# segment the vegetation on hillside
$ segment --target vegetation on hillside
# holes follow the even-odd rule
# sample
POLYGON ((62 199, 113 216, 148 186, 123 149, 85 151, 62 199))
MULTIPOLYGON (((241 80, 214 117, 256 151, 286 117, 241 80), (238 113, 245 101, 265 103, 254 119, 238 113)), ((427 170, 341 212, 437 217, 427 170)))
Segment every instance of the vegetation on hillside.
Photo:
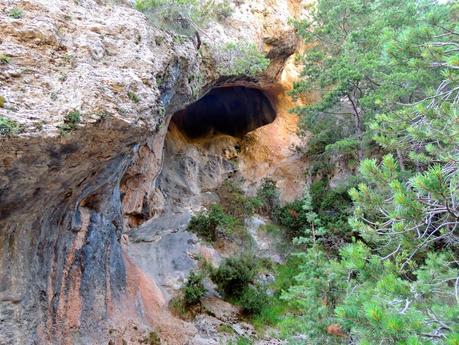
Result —
MULTIPOLYGON (((11 135, 18 134, 21 130, 21 126, 15 121, 7 118, 3 116, 0 116, 0 135, 11 135)), ((2 105, 2 100, 0 95, 0 105, 2 105)))
POLYGON ((223 20, 231 15, 232 9, 228 1, 202 0, 135 0, 135 8, 145 13, 152 23, 166 30, 171 31, 179 35, 192 36, 203 32, 203 27, 212 20, 223 20))
POLYGON ((277 204, 266 213, 286 230, 286 234, 297 246, 296 253, 284 264, 275 268, 276 282, 267 286, 257 286, 254 274, 242 261, 230 259, 213 272, 213 279, 221 291, 236 303, 250 307, 253 321, 257 326, 275 325, 292 344, 397 344, 401 345, 434 344, 459 345, 459 121, 459 5, 454 2, 444 4, 428 1, 319 0, 311 21, 294 21, 297 31, 311 47, 301 58, 305 66, 301 80, 292 91, 294 98, 319 89, 323 99, 316 104, 294 109, 301 117, 303 128, 313 134, 307 153, 313 163, 309 176, 309 186, 302 199, 281 207, 277 204), (344 161, 352 175, 346 183, 332 188, 329 182, 336 157, 344 161), (237 294, 232 296, 235 285, 237 294))
MULTIPOLYGON (((232 8, 229 0, 136 0, 135 5, 136 9, 144 13, 152 24, 158 27, 175 34, 175 39, 180 42, 187 38, 196 38, 197 48, 201 47, 201 35, 207 35, 206 30, 206 25, 213 21, 223 21, 232 15, 232 8)), ((223 75, 240 76, 250 76, 254 77, 263 72, 268 68, 270 61, 260 49, 252 42, 232 41, 220 46, 216 41, 213 48, 215 57, 217 55, 219 60, 218 69, 219 73, 223 75)))
POLYGON ((314 134, 308 154, 317 162, 309 176, 314 182, 303 200, 288 207, 281 218, 303 247, 297 254, 300 272, 295 278, 295 283, 283 292, 282 297, 293 309, 280 323, 280 328, 294 340, 300 335, 304 344, 459 344, 459 176, 458 172, 459 150, 459 5, 455 2, 441 4, 430 1, 410 1, 319 0, 312 20, 294 22, 298 32, 312 47, 301 57, 304 63, 303 80, 296 84, 291 95, 298 96, 318 89, 322 94, 322 101, 315 105, 294 109, 302 118, 304 128, 314 134), (329 176, 332 166, 319 163, 323 159, 337 155, 346 160, 351 171, 353 162, 360 162, 350 183, 349 197, 329 187, 327 180, 318 176, 329 176))
POLYGON ((218 69, 221 74, 226 75, 249 76, 255 77, 257 75, 263 72, 268 68, 270 61, 257 47, 255 44, 243 42, 230 42, 223 46, 221 50, 221 55, 224 57, 218 69))
MULTIPOLYGON (((243 219, 255 212, 269 217, 285 231, 286 237, 295 244, 295 252, 284 264, 265 267, 277 276, 273 283, 260 283, 258 262, 252 257, 228 258, 217 268, 211 268, 208 273, 223 297, 240 306, 257 327, 275 326, 291 344, 376 344, 413 345, 432 344, 459 345, 459 23, 459 4, 455 1, 443 3, 426 0, 395 1, 391 0, 318 0, 310 19, 292 21, 308 48, 300 58, 304 65, 302 77, 290 93, 294 98, 318 91, 322 97, 318 103, 293 109, 300 117, 302 129, 313 134, 306 152, 312 164, 307 176, 308 186, 301 199, 280 207, 274 183, 267 181, 254 198, 246 198, 240 189, 227 185, 220 192, 221 205, 193 218, 189 229, 212 241, 217 235, 216 229, 229 226, 225 219, 234 219, 233 225, 244 227, 243 219), (350 175, 345 182, 330 184, 337 160, 343 162, 350 175)), ((240 73, 250 74, 245 66, 240 73)))

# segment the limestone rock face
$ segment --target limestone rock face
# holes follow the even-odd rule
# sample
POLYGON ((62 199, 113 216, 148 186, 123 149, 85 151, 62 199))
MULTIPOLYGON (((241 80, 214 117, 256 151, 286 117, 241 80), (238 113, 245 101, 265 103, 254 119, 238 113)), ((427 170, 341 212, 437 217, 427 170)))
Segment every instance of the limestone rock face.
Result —
MULTIPOLYGON (((121 181, 128 167, 141 159, 146 149, 156 158, 147 162, 155 170, 159 170, 167 111, 191 99, 187 76, 195 72, 198 65, 195 48, 190 41, 181 45, 174 44, 172 36, 153 28, 138 11, 122 6, 107 7, 88 1, 78 5, 69 1, 3 1, 0 6, 1 53, 9 57, 9 63, 0 65, 0 93, 6 101, 0 115, 16 121, 24 128, 20 136, 0 138, 0 263, 0 344, 58 344, 95 343, 110 338, 110 329, 118 329, 131 320, 142 326, 150 326, 153 319, 161 320, 159 310, 164 302, 153 281, 144 277, 124 256, 121 241, 123 229, 121 181), (71 111, 78 111, 81 119, 77 131, 58 135, 65 117, 71 111), (14 6, 20 7, 25 15, 19 19, 12 18, 6 14, 14 6), (160 76, 164 82, 161 87, 156 83, 160 76)), ((144 178, 155 178, 148 173, 144 178)))
MULTIPOLYGON (((186 268, 176 274, 191 269, 193 262, 186 257, 191 237, 173 231, 184 231, 182 223, 167 227, 162 215, 171 213, 170 197, 159 190, 158 177, 163 168, 164 144, 171 116, 213 87, 232 79, 218 75, 216 63, 219 57, 198 53, 192 40, 177 40, 173 34, 159 30, 149 23, 143 14, 122 3, 106 4, 93 0, 70 1, 60 0, 5 0, 0 3, 0 53, 9 61, 0 64, 0 96, 6 101, 0 108, 0 116, 15 121, 21 128, 21 134, 0 137, 0 344, 138 344, 154 329, 167 344, 187 344, 199 332, 194 325, 175 318, 169 312, 162 282, 174 285, 173 278, 163 279, 157 275, 172 270, 167 253, 178 256, 186 268), (24 12, 21 18, 14 18, 8 14, 16 6, 24 12), (78 115, 78 120, 69 125, 69 114, 78 115), (175 230, 161 233, 157 242, 154 236, 160 229, 175 230), (177 252, 165 250, 173 245, 177 252), (162 247, 148 247, 159 242, 162 247)), ((203 39, 207 46, 232 39, 252 38, 274 61, 263 76, 250 83, 281 99, 285 89, 281 81, 286 59, 296 50, 293 33, 286 23, 300 1, 290 0, 256 0, 235 8, 234 18, 222 24, 212 24, 203 39)), ((281 134, 283 138, 271 141, 256 133, 258 146, 268 153, 278 148, 265 170, 286 178, 274 161, 294 161, 285 145, 296 142, 296 123, 285 114, 274 121, 269 135, 281 134)), ((185 161, 169 161, 171 184, 177 187, 181 178, 185 189, 205 190, 215 188, 231 168, 223 158, 209 155, 209 168, 204 168, 204 177, 193 187, 180 170, 185 161)), ((247 176, 258 179, 264 174, 260 171, 254 174, 248 159, 243 168, 247 176)), ((197 205, 214 196, 200 193, 191 194, 197 205)), ((257 155, 253 165, 264 159, 257 155)))

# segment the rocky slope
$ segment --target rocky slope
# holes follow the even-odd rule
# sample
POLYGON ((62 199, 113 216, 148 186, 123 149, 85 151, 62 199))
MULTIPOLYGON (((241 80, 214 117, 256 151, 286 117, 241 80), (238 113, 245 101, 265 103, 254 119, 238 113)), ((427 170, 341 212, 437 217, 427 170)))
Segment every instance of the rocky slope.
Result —
MULTIPOLYGON (((164 156, 175 152, 172 147, 183 145, 188 153, 196 145, 174 139, 173 129, 168 133, 169 121, 173 114, 215 86, 247 85, 245 76, 229 79, 221 76, 216 68, 219 57, 210 53, 199 53, 192 40, 177 40, 174 35, 153 27, 143 15, 126 4, 106 5, 96 1, 7 1, 0 3, 0 53, 7 57, 0 65, 0 95, 5 101, 0 108, 0 117, 16 121, 22 133, 0 137, 0 344, 109 344, 139 343, 158 331, 163 342, 169 344, 200 343, 198 326, 173 317, 167 307, 168 294, 164 286, 168 284, 160 273, 178 272, 179 277, 169 284, 173 288, 193 265, 188 253, 188 244, 194 241, 183 228, 189 214, 182 210, 198 208, 203 204, 202 183, 197 180, 185 179, 186 188, 197 182, 197 190, 188 193, 193 202, 172 205, 170 196, 163 192, 179 181, 160 184, 164 156), (15 19, 9 14, 14 7, 22 9, 23 16, 15 19)), ((297 192, 289 184, 296 184, 302 173, 299 162, 289 148, 297 143, 295 119, 286 111, 290 104, 285 95, 291 84, 292 64, 286 62, 296 49, 294 36, 286 20, 297 12, 299 1, 263 1, 242 3, 225 23, 212 24, 203 38, 205 47, 234 38, 255 40, 271 59, 271 65, 263 76, 249 81, 249 85, 263 90, 276 103, 277 117, 273 123, 252 132, 252 147, 241 154, 240 172, 247 180, 248 187, 266 176, 275 177, 288 200, 297 192)), ((226 176, 225 157, 216 151, 223 168, 214 177, 216 186, 226 176)), ((213 151, 200 147, 194 164, 202 165, 204 156, 213 151)), ((163 175, 175 170, 176 175, 181 174, 166 157, 163 175)))

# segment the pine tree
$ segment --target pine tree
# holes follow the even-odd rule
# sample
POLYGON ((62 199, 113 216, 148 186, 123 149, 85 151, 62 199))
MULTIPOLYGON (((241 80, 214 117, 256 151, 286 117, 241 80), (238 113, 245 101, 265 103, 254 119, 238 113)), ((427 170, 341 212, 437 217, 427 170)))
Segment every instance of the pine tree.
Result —
MULTIPOLYGON (((354 211, 348 222, 357 233, 338 253, 328 252, 310 238, 301 241, 309 245, 306 251, 298 254, 302 261, 301 272, 296 278, 296 282, 283 296, 295 312, 284 320, 283 328, 293 336, 300 334, 311 344, 445 344, 459 344, 459 121, 459 4, 416 1, 343 1, 319 0, 313 27, 297 22, 297 29, 314 44, 305 57, 307 79, 299 84, 293 92, 300 94, 319 86, 324 92, 323 101, 316 106, 298 110, 311 123, 319 113, 322 117, 345 97, 352 103, 349 93, 357 95, 367 134, 386 152, 383 158, 363 159, 358 172, 363 182, 349 191, 354 203, 354 211)), ((356 125, 354 136, 345 140, 357 139, 361 149, 372 150, 361 139, 356 125)), ((341 139, 332 145, 332 149, 351 147, 341 139)), ((322 219, 313 219, 320 224, 322 219)))

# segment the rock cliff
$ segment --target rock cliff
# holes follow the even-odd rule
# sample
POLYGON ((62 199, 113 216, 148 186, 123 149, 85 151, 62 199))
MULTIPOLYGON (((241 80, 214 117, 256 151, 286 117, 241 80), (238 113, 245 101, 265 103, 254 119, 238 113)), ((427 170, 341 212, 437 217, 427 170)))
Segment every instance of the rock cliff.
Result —
POLYGON ((0 117, 14 123, 15 131, 0 137, 0 344, 135 344, 144 341, 155 331, 166 344, 200 344, 199 331, 194 324, 174 318, 167 309, 168 285, 173 287, 193 265, 188 250, 199 250, 194 238, 183 229, 191 212, 215 196, 212 192, 235 168, 231 162, 232 149, 240 147, 238 173, 244 177, 248 191, 264 177, 271 177, 279 183, 285 200, 292 199, 300 189, 303 165, 292 150, 300 142, 296 134, 296 120, 287 110, 292 104, 286 95, 296 71, 292 56, 297 49, 295 37, 286 20, 299 12, 300 1, 286 0, 248 1, 237 5, 231 18, 222 23, 212 23, 203 36, 204 49, 196 50, 195 42, 158 29, 128 3, 109 4, 93 1, 5 0, 0 5, 0 54, 5 57, 0 64, 0 117), (169 121, 172 117, 212 89, 229 86, 254 88, 272 102, 271 117, 234 136, 206 137, 195 142, 169 121), (272 61, 266 72, 256 78, 241 76, 222 76, 217 67, 219 57, 212 53, 215 43, 235 39, 253 39, 272 61), (18 19, 8 13, 19 7, 24 14, 18 19))

